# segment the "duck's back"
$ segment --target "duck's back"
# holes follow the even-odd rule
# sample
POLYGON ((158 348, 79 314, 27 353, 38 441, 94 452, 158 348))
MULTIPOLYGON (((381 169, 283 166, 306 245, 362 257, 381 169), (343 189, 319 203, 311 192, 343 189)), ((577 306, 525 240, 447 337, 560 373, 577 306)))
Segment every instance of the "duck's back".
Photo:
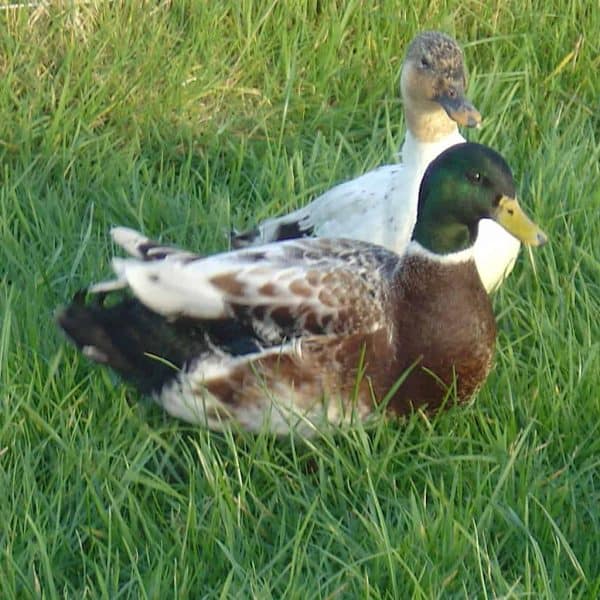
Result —
POLYGON ((380 167, 354 179, 337 185, 320 196, 306 206, 282 217, 266 220, 255 229, 232 238, 233 247, 239 247, 300 237, 322 237, 355 239, 383 246, 399 254, 404 252, 409 241, 415 224, 420 182, 428 164, 447 148, 465 140, 457 130, 435 142, 420 142, 408 131, 401 151, 403 162, 380 167))

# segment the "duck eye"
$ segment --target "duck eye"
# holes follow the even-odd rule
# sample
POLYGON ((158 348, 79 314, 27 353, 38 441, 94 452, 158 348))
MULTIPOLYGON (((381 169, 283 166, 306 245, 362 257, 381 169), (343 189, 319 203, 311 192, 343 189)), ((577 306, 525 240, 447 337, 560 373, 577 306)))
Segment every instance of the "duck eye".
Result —
POLYGON ((425 69, 429 69, 431 66, 431 65, 427 58, 423 57, 422 59, 421 57, 421 67, 425 69))
POLYGON ((453 88, 449 88, 447 91, 447 96, 451 98, 455 98, 457 94, 456 90, 453 88))
POLYGON ((469 181, 475 184, 481 184, 482 182, 482 177, 480 172, 472 172, 467 174, 467 177, 469 181))

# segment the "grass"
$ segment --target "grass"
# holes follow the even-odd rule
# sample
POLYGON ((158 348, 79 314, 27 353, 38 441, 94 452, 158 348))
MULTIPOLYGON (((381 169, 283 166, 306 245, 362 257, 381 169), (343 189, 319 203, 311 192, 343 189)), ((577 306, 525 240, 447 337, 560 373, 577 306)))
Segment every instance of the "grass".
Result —
POLYGON ((594 598, 600 596, 600 265, 600 132, 598 88, 600 13, 591 3, 524 0, 497 3, 445 0, 429 2, 240 2, 66 3, 0 11, 0 319, 0 593, 2 597, 416 598, 479 597, 594 598), (406 43, 423 28, 443 28, 462 41, 471 73, 470 95, 486 118, 483 130, 468 135, 503 152, 517 175, 524 204, 551 236, 551 244, 535 253, 533 265, 526 253, 494 301, 500 329, 495 369, 473 403, 429 420, 418 414, 401 423, 386 421, 304 443, 239 432, 218 435, 172 420, 76 353, 55 330, 52 311, 81 286, 108 275, 112 249, 106 235, 111 224, 125 224, 208 253, 226 247, 225 231, 298 206, 332 184, 394 158, 404 131, 397 79, 406 43))

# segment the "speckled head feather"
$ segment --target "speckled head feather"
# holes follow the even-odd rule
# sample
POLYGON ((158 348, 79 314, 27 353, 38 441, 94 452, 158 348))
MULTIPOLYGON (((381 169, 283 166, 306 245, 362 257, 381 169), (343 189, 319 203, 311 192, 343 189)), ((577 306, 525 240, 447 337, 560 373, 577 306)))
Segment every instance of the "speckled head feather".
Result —
POLYGON ((466 77, 463 53, 457 42, 451 37, 439 31, 427 31, 420 34, 412 41, 407 50, 406 59, 421 63, 423 69, 434 67, 436 72, 448 79, 458 82, 462 82, 463 87, 466 86, 466 77))

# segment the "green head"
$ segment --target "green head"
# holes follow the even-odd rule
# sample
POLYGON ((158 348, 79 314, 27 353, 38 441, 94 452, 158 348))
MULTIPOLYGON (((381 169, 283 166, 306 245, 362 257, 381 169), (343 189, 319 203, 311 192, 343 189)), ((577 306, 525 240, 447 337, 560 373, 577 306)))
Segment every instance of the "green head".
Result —
POLYGON ((428 250, 438 254, 446 254, 456 252, 472 246, 476 239, 479 221, 484 218, 493 219, 523 243, 535 246, 543 245, 547 240, 546 236, 523 212, 516 199, 516 188, 511 171, 504 159, 494 150, 476 143, 466 143, 453 146, 437 157, 426 170, 420 188, 417 221, 412 237, 428 250))

